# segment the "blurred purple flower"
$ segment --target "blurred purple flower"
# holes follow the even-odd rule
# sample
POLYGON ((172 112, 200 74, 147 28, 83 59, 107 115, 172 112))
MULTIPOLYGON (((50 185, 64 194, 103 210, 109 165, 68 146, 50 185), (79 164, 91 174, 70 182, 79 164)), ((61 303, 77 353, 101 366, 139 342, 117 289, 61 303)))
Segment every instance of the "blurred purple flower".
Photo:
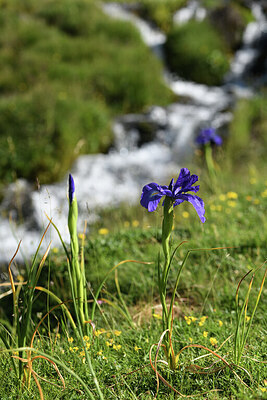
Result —
POLYGON ((185 201, 190 202, 194 207, 201 221, 204 223, 206 219, 205 220, 204 213, 205 215, 204 203, 202 199, 196 195, 186 193, 190 191, 194 192, 198 192, 200 186, 191 186, 198 181, 198 175, 191 175, 189 170, 186 168, 181 168, 179 176, 177 180, 174 185, 174 179, 171 180, 169 186, 159 185, 153 182, 149 184, 144 186, 142 191, 140 204, 144 207, 147 208, 149 212, 155 211, 162 197, 166 196, 172 199, 173 207, 180 204, 185 201))
POLYGON ((74 180, 71 174, 69 174, 69 200, 70 204, 72 203, 74 196, 75 191, 75 187, 74 180))
POLYGON ((195 141, 197 145, 204 145, 208 143, 212 143, 218 146, 221 146, 223 141, 221 137, 215 133, 215 129, 213 128, 208 128, 201 130, 195 141))

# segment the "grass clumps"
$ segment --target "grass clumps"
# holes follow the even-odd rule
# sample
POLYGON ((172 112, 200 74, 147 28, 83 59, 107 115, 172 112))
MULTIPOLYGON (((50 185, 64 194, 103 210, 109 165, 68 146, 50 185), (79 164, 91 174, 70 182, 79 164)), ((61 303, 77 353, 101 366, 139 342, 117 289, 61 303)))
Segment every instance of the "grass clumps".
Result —
POLYGON ((42 183, 54 181, 61 178, 77 156, 84 153, 106 152, 112 142, 111 122, 114 116, 121 113, 142 111, 148 106, 160 102, 165 105, 171 98, 171 93, 163 82, 161 64, 143 43, 137 30, 126 22, 113 20, 107 17, 96 2, 89 0, 59 1, 55 2, 48 0, 40 2, 36 0, 29 0, 22 2, 15 0, 9 2, 1 2, 1 23, 2 27, 0 57, 1 74, 0 81, 0 102, 1 114, 0 123, 2 148, 9 149, 3 153, 0 168, 1 182, 8 182, 19 176, 32 180, 38 177, 42 183))
POLYGON ((224 41, 208 21, 191 21, 181 26, 174 26, 168 34, 165 47, 167 62, 172 71, 185 79, 209 85, 218 85, 222 83, 223 78, 229 67, 229 51, 224 41))
POLYGON ((230 125, 229 137, 227 143, 227 159, 232 161, 232 166, 242 165, 244 161, 252 163, 255 158, 264 163, 266 154, 265 153, 267 142, 266 136, 267 122, 266 112, 267 102, 267 98, 264 93, 249 99, 240 99, 237 103, 234 112, 233 119, 230 125))

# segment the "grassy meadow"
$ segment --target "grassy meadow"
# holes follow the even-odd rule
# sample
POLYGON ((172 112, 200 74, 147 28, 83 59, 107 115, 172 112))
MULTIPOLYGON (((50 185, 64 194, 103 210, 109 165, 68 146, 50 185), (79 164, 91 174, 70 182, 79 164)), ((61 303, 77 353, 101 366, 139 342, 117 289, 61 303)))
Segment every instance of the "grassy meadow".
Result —
MULTIPOLYGON (((33 355, 46 358, 37 358, 32 361, 32 376, 29 386, 24 382, 23 391, 18 376, 18 359, 19 355, 16 334, 18 328, 12 315, 12 293, 6 296, 1 295, 1 355, 0 364, 1 382, 0 399, 52 399, 100 399, 154 399, 179 398, 183 395, 189 398, 212 399, 253 399, 264 398, 266 387, 265 361, 266 347, 265 335, 266 329, 264 289, 255 314, 254 309, 260 289, 265 268, 267 231, 266 219, 267 199, 266 165, 260 156, 253 164, 249 148, 246 154, 247 163, 223 169, 223 165, 227 166, 226 150, 220 148, 215 160, 221 168, 217 173, 218 188, 210 187, 210 178, 203 165, 202 155, 198 152, 193 163, 189 164, 190 171, 199 174, 200 190, 199 195, 204 199, 207 219, 203 225, 199 220, 191 204, 183 204, 175 208, 175 221, 171 244, 173 248, 182 241, 186 241, 178 249, 172 262, 166 297, 171 296, 177 271, 188 250, 199 249, 191 252, 182 274, 173 309, 173 344, 176 354, 186 346, 196 345, 201 347, 186 347, 180 355, 177 369, 173 370, 163 363, 166 359, 163 349, 152 345, 159 343, 162 333, 161 307, 157 283, 157 261, 159 253, 162 261, 161 239, 162 206, 152 214, 140 206, 130 207, 126 204, 117 209, 102 211, 100 220, 85 238, 82 232, 78 233, 79 245, 84 247, 84 261, 87 284, 89 315, 93 312, 94 298, 101 286, 95 311, 88 333, 81 339, 51 293, 54 293, 65 304, 76 322, 75 310, 71 301, 71 291, 67 261, 63 248, 53 248, 48 255, 38 280, 38 288, 43 287, 50 290, 49 294, 36 289, 33 295, 32 313, 25 348, 34 347, 33 355), (238 366, 234 361, 234 335, 236 327, 236 309, 235 298, 237 287, 243 276, 250 270, 262 266, 254 276, 244 322, 246 328, 255 315, 238 366), (165 380, 165 384, 160 380, 158 392, 156 374, 150 363, 149 355, 151 349, 152 364, 158 352, 157 372, 165 380), (85 352, 85 347, 88 354, 103 397, 99 395, 85 352), (33 375, 42 387, 42 398, 33 375), (30 339, 37 328, 36 335, 32 344, 30 339)), ((20 266, 20 275, 15 280, 20 283, 16 290, 19 313, 23 312, 26 290, 23 284, 29 277, 30 265, 20 266)), ((246 302, 250 279, 246 277, 240 286, 239 296, 241 306, 246 302)))
MULTIPOLYGON (((158 262, 163 263, 162 206, 151 214, 139 204, 132 206, 125 204, 113 209, 99 210, 99 220, 85 233, 75 231, 75 209, 67 220, 70 228, 71 244, 63 242, 60 248, 49 247, 43 255, 37 250, 32 260, 16 266, 19 274, 13 274, 10 266, 5 266, 10 281, 0 285, 0 399, 137 400, 195 398, 203 400, 265 399, 267 390, 266 359, 266 290, 263 285, 267 256, 267 178, 266 153, 267 109, 266 93, 262 89, 254 98, 237 100, 223 147, 213 149, 216 175, 210 177, 202 150, 198 149, 185 167, 199 176, 199 196, 204 200, 206 221, 202 224, 191 204, 185 202, 174 208, 175 219, 170 241, 172 258, 165 295, 169 305, 178 273, 182 271, 173 306, 171 340, 174 354, 178 355, 176 368, 171 368, 165 351, 168 335, 164 330, 160 292, 158 286, 158 262), (79 273, 85 278, 83 292, 79 292, 79 273)), ((93 0, 44 0, 40 2, 33 0, 2 0, 0 4, 2 33, 0 39, 0 132, 0 171, 2 188, 20 176, 33 181, 37 175, 41 183, 55 181, 65 174, 80 153, 106 152, 112 142, 111 125, 114 117, 121 113, 142 111, 152 104, 169 104, 174 98, 162 80, 162 65, 143 44, 137 31, 126 23, 109 20, 93 0), (90 24, 85 20, 90 13, 90 24)), ((170 22, 172 12, 186 3, 182 0, 151 1, 143 0, 139 13, 148 17, 168 34, 170 57, 178 50, 172 46, 172 38, 188 36, 188 60, 195 52, 194 41, 189 34, 194 28, 198 32, 200 26, 184 26, 183 31, 174 29, 170 22)), ((227 56, 217 68, 218 76, 207 74, 206 79, 219 79, 227 67, 234 45, 226 50, 227 56)), ((236 9, 247 22, 251 18, 242 1, 234 1, 236 9)), ((211 40, 211 46, 224 46, 225 40, 217 31, 211 40)), ((205 21, 201 33, 210 37, 215 30, 210 21, 205 21)), ((199 70, 199 82, 205 80, 204 72, 199 70)), ((205 0, 205 4, 212 10, 214 2, 205 0)), ((206 56, 199 52, 199 62, 206 56)), ((193 65, 190 73, 196 73, 193 65)))

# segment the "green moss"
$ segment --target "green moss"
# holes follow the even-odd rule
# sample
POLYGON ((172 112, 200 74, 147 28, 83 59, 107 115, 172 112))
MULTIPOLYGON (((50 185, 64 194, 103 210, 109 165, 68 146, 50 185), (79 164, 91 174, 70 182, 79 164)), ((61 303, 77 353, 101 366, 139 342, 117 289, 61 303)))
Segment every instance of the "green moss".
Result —
POLYGON ((3 152, 3 157, 0 163, 0 177, 3 182, 12 180, 18 175, 32 180, 37 176, 43 181, 50 181, 58 179, 66 172, 79 152, 73 151, 78 143, 84 143, 80 151, 86 153, 106 151, 112 142, 111 127, 112 118, 119 113, 142 111, 148 106, 156 103, 167 104, 171 99, 171 93, 162 80, 162 65, 144 44, 138 31, 129 23, 108 18, 94 0, 60 0, 56 2, 49 0, 26 0, 22 2, 13 0, 9 2, 1 2, 0 23, 1 27, 0 48, 0 93, 2 97, 0 106, 2 113, 0 117, 1 142, 6 149, 8 140, 12 144, 13 154, 3 152))
POLYGON ((225 74, 229 68, 228 48, 216 31, 207 20, 201 22, 191 21, 184 25, 174 27, 168 35, 165 48, 166 52, 167 61, 171 69, 176 73, 186 79, 209 85, 217 85, 221 83, 225 74))

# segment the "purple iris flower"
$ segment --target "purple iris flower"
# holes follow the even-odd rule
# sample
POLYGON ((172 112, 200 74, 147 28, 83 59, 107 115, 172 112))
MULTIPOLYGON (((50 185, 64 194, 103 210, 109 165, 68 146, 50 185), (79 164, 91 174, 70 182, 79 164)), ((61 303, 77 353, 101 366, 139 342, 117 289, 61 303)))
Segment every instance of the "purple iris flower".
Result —
POLYGON ((196 195, 191 194, 187 193, 190 191, 194 192, 198 192, 200 186, 191 186, 198 181, 198 176, 193 174, 192 176, 187 168, 181 168, 179 176, 176 182, 174 184, 174 179, 171 180, 169 186, 159 185, 153 182, 149 184, 144 186, 142 191, 140 204, 144 207, 147 208, 149 212, 155 211, 162 197, 166 196, 172 199, 173 203, 173 207, 180 204, 185 201, 190 202, 194 207, 201 221, 204 223, 206 219, 205 220, 204 213, 205 215, 204 203, 202 199, 196 195))
POLYGON ((71 174, 69 174, 69 200, 70 204, 72 203, 74 196, 75 191, 75 187, 74 180, 71 174))
POLYGON ((221 146, 223 141, 221 137, 215 133, 215 129, 213 128, 207 128, 202 130, 201 131, 199 135, 198 135, 196 139, 196 143, 199 145, 204 145, 208 143, 212 143, 218 146, 221 146))

